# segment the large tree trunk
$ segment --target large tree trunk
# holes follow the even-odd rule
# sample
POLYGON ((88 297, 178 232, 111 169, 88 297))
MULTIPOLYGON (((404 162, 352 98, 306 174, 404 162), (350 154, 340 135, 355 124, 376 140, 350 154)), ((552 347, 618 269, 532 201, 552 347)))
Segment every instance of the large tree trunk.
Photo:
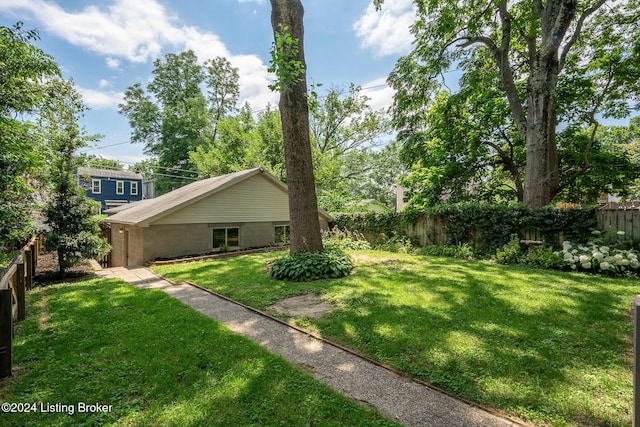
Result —
MULTIPOLYGON (((562 68, 562 61, 575 39, 566 44, 560 53, 562 42, 575 17, 577 6, 577 0, 559 0, 545 3, 533 2, 539 15, 541 25, 540 44, 533 38, 529 38, 528 44, 530 72, 527 91, 526 147, 527 151, 524 186, 524 204, 534 209, 539 209, 549 204, 558 192, 560 183, 556 136, 556 99, 558 76, 562 68)), ((595 11, 598 7, 584 12, 582 19, 595 11)))
MULTIPOLYGON (((283 131, 285 160, 289 193, 289 210, 291 230, 290 241, 290 251, 292 255, 301 252, 321 252, 323 249, 320 229, 309 133, 309 117, 307 96, 306 70, 305 72, 298 81, 281 89, 279 105, 283 131)), ((271 0, 272 12, 271 19, 274 35, 281 30, 278 24, 288 28, 287 32, 298 41, 298 53, 295 60, 300 62, 305 70, 306 66, 304 56, 303 37, 304 33, 303 20, 304 10, 300 0, 271 0)))
POLYGON ((556 124, 556 109, 555 96, 558 74, 558 63, 556 58, 537 58, 532 67, 529 80, 528 97, 526 148, 526 161, 524 187, 524 204, 534 209, 538 209, 548 205, 556 194, 559 184, 559 171, 555 130, 556 124))

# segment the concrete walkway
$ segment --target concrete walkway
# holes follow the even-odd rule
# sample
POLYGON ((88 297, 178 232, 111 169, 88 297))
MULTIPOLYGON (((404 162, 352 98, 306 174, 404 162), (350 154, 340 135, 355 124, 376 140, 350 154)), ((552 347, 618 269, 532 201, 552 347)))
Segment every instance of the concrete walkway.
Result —
POLYGON ((460 427, 483 426, 499 427, 521 425, 456 399, 368 361, 360 357, 261 314, 201 289, 187 284, 173 284, 143 267, 102 269, 96 272, 98 276, 107 278, 118 277, 140 288, 159 289, 206 315, 228 326, 230 330, 247 337, 272 352, 301 367, 318 380, 354 399, 373 406, 389 417, 408 426, 460 427))

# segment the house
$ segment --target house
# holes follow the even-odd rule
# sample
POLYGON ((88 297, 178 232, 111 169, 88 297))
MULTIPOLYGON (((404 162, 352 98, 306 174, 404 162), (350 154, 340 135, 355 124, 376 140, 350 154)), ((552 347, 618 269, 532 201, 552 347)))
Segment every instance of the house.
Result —
POLYGON ((108 209, 125 204, 142 200, 143 198, 142 183, 143 185, 142 176, 139 172, 113 170, 79 167, 77 173, 78 185, 86 190, 87 197, 99 202, 101 205, 101 213, 108 209))
MULTIPOLYGON (((260 167, 195 182, 155 198, 121 206, 106 212, 112 214, 103 221, 109 225, 112 249, 111 267, 140 265, 158 258, 172 258, 186 255, 210 253, 223 249, 239 249, 270 246, 286 240, 289 233, 289 211, 287 186, 260 167)), ((327 229, 332 218, 320 209, 318 213, 322 229, 327 229)))

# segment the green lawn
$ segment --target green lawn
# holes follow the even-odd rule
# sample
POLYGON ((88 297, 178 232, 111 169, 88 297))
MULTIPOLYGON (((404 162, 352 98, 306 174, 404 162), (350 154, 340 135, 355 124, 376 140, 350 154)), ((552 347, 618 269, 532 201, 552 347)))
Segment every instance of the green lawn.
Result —
POLYGON ((632 323, 629 317, 631 302, 640 291, 639 280, 600 277, 585 274, 550 271, 519 266, 500 266, 487 261, 470 261, 448 258, 406 255, 372 251, 356 251, 356 270, 349 278, 301 283, 290 283, 272 280, 265 275, 265 263, 279 255, 274 253, 154 268, 157 272, 176 281, 188 280, 260 309, 287 296, 316 292, 337 308, 320 319, 297 318, 298 324, 355 349, 411 375, 429 381, 462 397, 504 410, 510 414, 538 424, 582 426, 589 425, 629 426, 631 422, 632 400, 632 323))
POLYGON ((118 280, 95 279, 90 281, 39 288, 28 293, 28 318, 17 326, 14 344, 14 376, 0 388, 0 403, 36 403, 37 412, 22 414, 1 414, 1 426, 115 425, 124 426, 172 425, 176 426, 315 425, 396 425, 375 412, 345 398, 285 361, 244 338, 231 333, 226 327, 202 315, 160 291, 137 289, 118 280), (111 405, 111 411, 103 413, 78 413, 79 403, 111 405), (56 403, 66 405, 63 413, 42 413, 39 401, 52 412, 56 403), (74 415, 67 414, 69 406, 73 408, 74 415))

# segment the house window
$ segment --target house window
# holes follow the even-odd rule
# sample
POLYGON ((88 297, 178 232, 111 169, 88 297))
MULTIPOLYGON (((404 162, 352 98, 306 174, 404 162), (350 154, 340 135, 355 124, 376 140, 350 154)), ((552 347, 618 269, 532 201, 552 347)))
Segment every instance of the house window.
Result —
POLYGON ((276 226, 275 229, 275 243, 277 244, 281 244, 283 245, 289 243, 290 237, 290 226, 288 225, 284 225, 282 226, 276 226))
POLYGON ((100 194, 101 192, 101 180, 99 179, 92 179, 92 194, 100 194))
POLYGON ((239 247, 239 227, 232 227, 230 228, 217 228, 213 229, 213 248, 216 249, 227 246, 230 248, 235 247, 239 247))
POLYGON ((132 182, 131 183, 131 189, 130 191, 131 195, 138 195, 138 182, 134 182, 136 181, 132 182))
POLYGON ((121 195, 125 194, 124 193, 124 182, 122 181, 116 181, 116 194, 121 195))

